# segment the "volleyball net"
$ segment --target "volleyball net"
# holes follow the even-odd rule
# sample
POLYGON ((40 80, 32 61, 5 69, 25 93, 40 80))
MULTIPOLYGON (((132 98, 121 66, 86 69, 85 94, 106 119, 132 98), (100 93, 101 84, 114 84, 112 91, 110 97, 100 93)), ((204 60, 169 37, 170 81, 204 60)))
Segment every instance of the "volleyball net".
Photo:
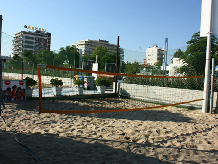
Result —
POLYGON ((202 89, 204 81, 203 76, 190 76, 180 77, 158 76, 141 75, 105 72, 86 70, 52 66, 48 65, 38 65, 37 69, 38 71, 39 97, 39 113, 94 113, 117 112, 131 111, 158 108, 176 105, 201 106, 202 102, 203 93, 202 89), (105 92, 103 93, 97 91, 96 78, 102 77, 110 79, 112 83, 105 88, 105 92), (84 84, 75 84, 75 79, 84 81, 84 84), (59 88, 61 90, 59 94, 55 93, 55 89, 59 88), (52 79, 61 83, 57 84, 51 83, 52 79), (79 91, 79 88, 83 88, 82 95, 79 91), (118 82, 115 82, 115 77, 117 76, 118 82), (54 87, 60 85, 59 87, 54 87))

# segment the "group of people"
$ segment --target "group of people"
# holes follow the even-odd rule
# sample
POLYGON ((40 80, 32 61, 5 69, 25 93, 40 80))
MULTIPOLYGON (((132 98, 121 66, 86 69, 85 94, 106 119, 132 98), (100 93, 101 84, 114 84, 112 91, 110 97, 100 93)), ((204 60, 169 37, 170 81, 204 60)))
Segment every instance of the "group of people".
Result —
POLYGON ((10 101, 21 100, 25 99, 25 90, 21 89, 21 87, 17 87, 15 84, 12 88, 12 92, 10 87, 9 87, 5 90, 4 95, 4 100, 6 101, 10 101))

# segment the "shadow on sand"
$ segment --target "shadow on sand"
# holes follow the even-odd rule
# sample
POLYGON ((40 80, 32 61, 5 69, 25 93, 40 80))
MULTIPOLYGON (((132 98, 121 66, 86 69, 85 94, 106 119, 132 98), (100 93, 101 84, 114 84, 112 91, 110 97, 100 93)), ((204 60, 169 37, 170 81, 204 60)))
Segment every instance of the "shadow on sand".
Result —
MULTIPOLYGON (((58 136, 60 135, 46 134, 42 135, 38 133, 31 134, 17 133, 16 137, 33 152, 34 152, 36 156, 46 164, 52 164, 56 163, 61 164, 72 164, 76 163, 83 164, 91 163, 89 164, 98 163, 102 164, 107 163, 109 164, 114 163, 114 164, 121 163, 125 164, 130 163, 138 163, 143 164, 147 163, 149 164, 164 163, 168 163, 152 157, 147 157, 143 154, 137 154, 122 150, 110 147, 105 144, 101 143, 94 139, 85 139, 90 141, 88 143, 82 142, 83 140, 78 141, 76 137, 70 137, 64 138, 58 136)), ((0 163, 15 164, 27 164, 38 163, 31 154, 26 151, 26 148, 19 144, 14 140, 12 135, 4 131, 0 131, 1 147, 0 159, 0 163)), ((112 143, 116 145, 116 142, 112 143)), ((119 144, 124 144, 123 142, 119 144)))

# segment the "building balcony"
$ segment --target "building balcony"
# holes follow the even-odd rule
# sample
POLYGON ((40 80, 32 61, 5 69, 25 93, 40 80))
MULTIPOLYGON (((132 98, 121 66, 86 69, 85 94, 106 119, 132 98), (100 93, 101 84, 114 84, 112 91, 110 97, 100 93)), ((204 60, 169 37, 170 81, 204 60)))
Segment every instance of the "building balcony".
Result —
POLYGON ((14 37, 13 41, 20 41, 24 39, 21 37, 14 37))
POLYGON ((23 46, 27 45, 31 45, 32 46, 36 44, 25 42, 24 41, 23 46))
POLYGON ((15 42, 14 41, 13 46, 17 46, 22 45, 22 42, 15 42))

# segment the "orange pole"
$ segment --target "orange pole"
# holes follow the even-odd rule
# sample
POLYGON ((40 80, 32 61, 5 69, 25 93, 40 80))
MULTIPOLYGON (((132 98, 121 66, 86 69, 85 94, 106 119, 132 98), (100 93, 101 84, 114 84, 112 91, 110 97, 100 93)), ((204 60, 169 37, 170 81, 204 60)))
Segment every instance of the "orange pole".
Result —
POLYGON ((38 73, 38 78, 39 92, 39 113, 42 113, 42 91, 41 78, 40 67, 37 67, 38 73))

